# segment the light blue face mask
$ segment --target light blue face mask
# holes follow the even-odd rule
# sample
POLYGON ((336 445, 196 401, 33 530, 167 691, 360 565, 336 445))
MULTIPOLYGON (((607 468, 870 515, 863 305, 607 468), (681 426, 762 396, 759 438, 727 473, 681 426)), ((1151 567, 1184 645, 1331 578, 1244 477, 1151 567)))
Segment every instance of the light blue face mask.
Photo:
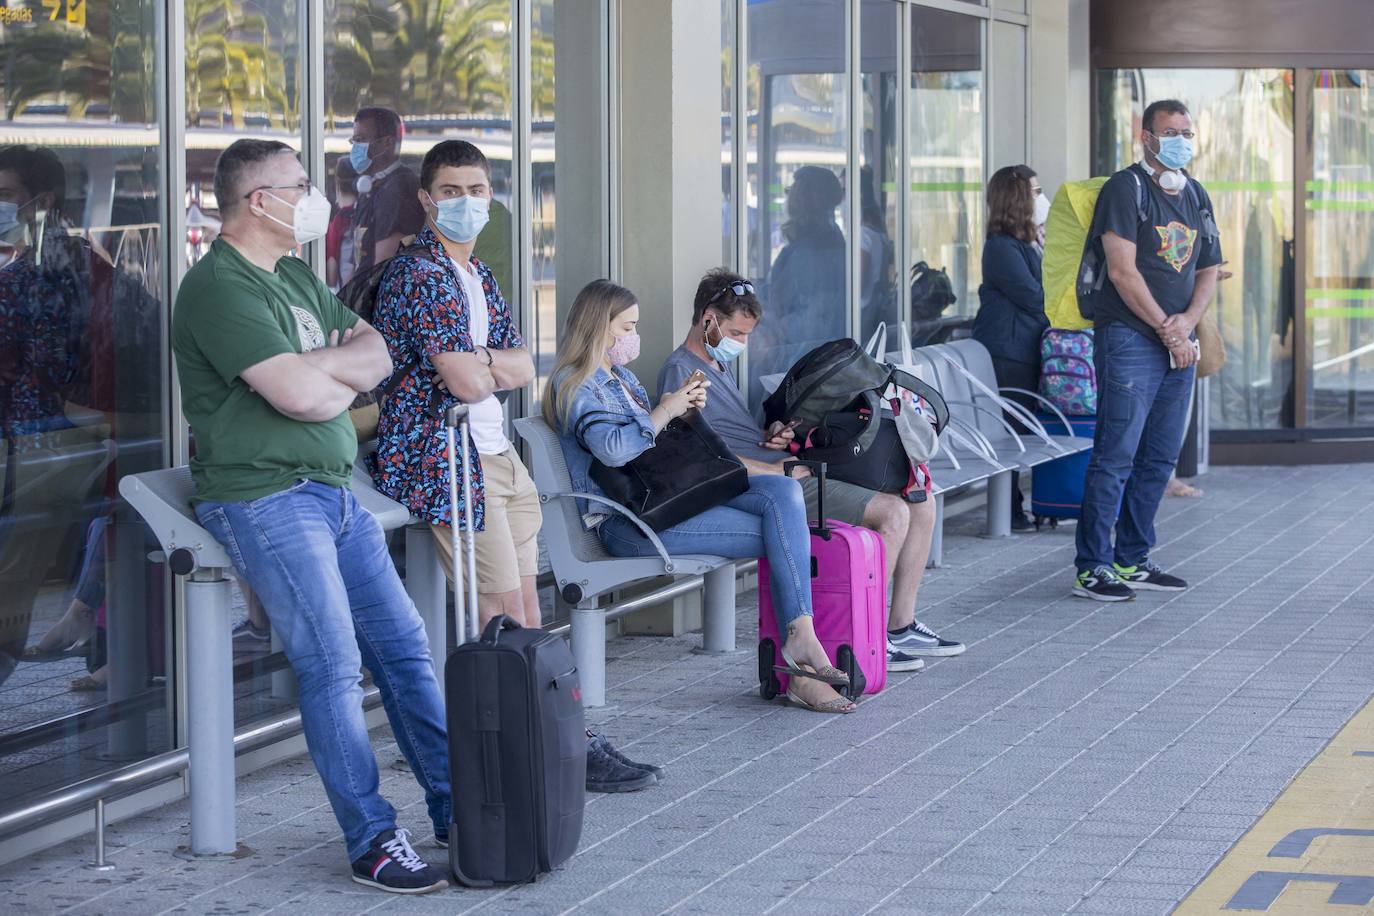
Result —
POLYGON ((467 196, 460 196, 436 202, 430 198, 437 211, 434 220, 441 233, 453 242, 466 243, 475 240, 489 220, 489 200, 483 197, 467 196))
POLYGON ((719 343, 714 345, 710 341, 710 334, 709 330, 704 329, 703 339, 704 347, 711 358, 723 364, 731 362, 744 353, 746 345, 726 335, 718 320, 714 321, 716 330, 722 335, 719 343))
POLYGON ((1188 165, 1193 156, 1193 150, 1192 141, 1182 136, 1166 137, 1160 137, 1152 133, 1159 145, 1159 150, 1156 156, 1157 160, 1167 168, 1175 170, 1182 169, 1188 165))
POLYGON ((364 174, 372 164, 372 160, 369 156, 370 144, 365 142, 354 142, 351 147, 349 155, 350 163, 360 177, 364 174))

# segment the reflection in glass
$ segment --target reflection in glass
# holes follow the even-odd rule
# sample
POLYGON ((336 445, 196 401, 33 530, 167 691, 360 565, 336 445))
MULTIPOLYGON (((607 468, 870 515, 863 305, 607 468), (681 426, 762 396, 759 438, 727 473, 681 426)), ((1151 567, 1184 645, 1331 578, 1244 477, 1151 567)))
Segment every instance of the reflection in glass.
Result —
POLYGON ((840 213, 846 198, 841 176, 846 162, 848 101, 845 85, 845 4, 840 0, 809 0, 802 4, 763 0, 749 4, 749 80, 759 84, 757 105, 750 105, 750 121, 757 121, 757 133, 750 138, 760 169, 751 169, 749 194, 759 200, 757 224, 751 227, 751 264, 746 272, 757 280, 766 315, 750 338, 748 364, 750 401, 756 406, 765 394, 759 380, 783 372, 800 356, 820 343, 847 336, 847 251, 840 213))
POLYGON ((1097 174, 1108 174, 1138 159, 1143 107, 1159 98, 1177 98, 1190 107, 1197 133, 1195 158, 1191 170, 1211 196, 1231 279, 1219 283, 1212 309, 1227 349, 1228 361, 1210 385, 1211 424, 1214 429, 1253 429, 1286 427, 1293 425, 1293 253, 1292 186, 1293 112, 1292 71, 1275 69, 1104 70, 1100 84, 1097 174))
POLYGON ((424 0, 402 4, 381 0, 325 0, 325 21, 334 24, 325 34, 324 70, 326 91, 325 151, 328 180, 321 182, 337 208, 325 245, 326 279, 333 287, 393 253, 400 242, 424 225, 417 194, 419 168, 424 155, 439 140, 460 139, 479 145, 491 164, 493 197, 489 220, 473 253, 490 265, 506 298, 518 309, 512 276, 511 161, 511 19, 510 0, 424 0))
POLYGON ((860 198, 861 202, 860 243, 860 341, 866 341, 881 322, 888 324, 889 336, 896 333, 900 306, 894 240, 896 235, 899 201, 899 175, 897 143, 897 39, 900 26, 900 6, 890 0, 864 0, 861 9, 861 66, 863 131, 861 153, 860 198))
POLYGON ((220 153, 238 138, 251 137, 276 139, 301 149, 301 45, 298 32, 299 0, 186 0, 186 227, 187 266, 196 262, 209 248, 219 230, 218 205, 213 188, 214 167, 220 153))
POLYGON ((1374 427, 1374 70, 1316 70, 1312 75, 1310 114, 1311 175, 1306 176, 1307 268, 1305 291, 1309 348, 1308 425, 1329 428, 1374 427))
POLYGON ((932 269, 947 271, 957 301, 947 307, 940 298, 922 295, 928 284, 913 285, 911 320, 916 329, 955 315, 970 318, 977 312, 977 288, 981 281, 980 254, 983 236, 983 94, 981 21, 967 16, 921 7, 912 7, 912 84, 909 145, 911 164, 910 213, 910 265, 926 262, 932 269))
POLYGON ((35 16, 31 22, 8 21, 0 35, 0 96, 9 146, 0 147, 0 554, 0 772, 5 808, 171 746, 165 576, 145 527, 116 495, 119 477, 161 466, 163 450, 163 328, 158 107, 153 71, 156 4, 126 2, 80 24, 35 16))

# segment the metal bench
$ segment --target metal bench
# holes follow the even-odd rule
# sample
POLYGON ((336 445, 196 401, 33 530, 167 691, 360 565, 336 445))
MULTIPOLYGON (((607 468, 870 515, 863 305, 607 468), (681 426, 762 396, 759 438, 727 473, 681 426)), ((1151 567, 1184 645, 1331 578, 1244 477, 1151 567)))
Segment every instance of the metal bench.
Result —
MULTIPOLYGON (((195 712, 187 718, 191 811, 191 853, 195 855, 227 855, 235 852, 233 657, 231 629, 231 584, 225 573, 233 564, 219 543, 198 522, 189 502, 195 490, 188 466, 128 475, 119 481, 119 491, 129 505, 141 515, 161 545, 171 572, 185 578, 186 640, 192 662, 186 670, 188 708, 195 712)), ((411 519, 407 509, 377 492, 365 470, 355 465, 352 488, 360 504, 388 530, 406 525, 411 519)), ((442 602, 437 607, 439 642, 442 647, 442 602)), ((427 615, 432 645, 434 630, 427 615)))
POLYGON ((539 417, 528 417, 514 421, 517 432, 530 447, 532 476, 539 492, 543 515, 542 535, 560 596, 572 607, 571 644, 580 673, 584 706, 596 707, 605 705, 605 625, 608 620, 703 587, 703 653, 726 653, 735 651, 735 568, 733 559, 706 555, 669 556, 656 534, 626 508, 601 496, 574 492, 557 434, 539 417), (656 547, 658 557, 618 558, 606 551, 595 532, 586 529, 575 500, 587 499, 603 511, 618 513, 632 520, 656 547), (598 607, 598 597, 636 582, 670 575, 677 579, 665 587, 609 608, 598 607))

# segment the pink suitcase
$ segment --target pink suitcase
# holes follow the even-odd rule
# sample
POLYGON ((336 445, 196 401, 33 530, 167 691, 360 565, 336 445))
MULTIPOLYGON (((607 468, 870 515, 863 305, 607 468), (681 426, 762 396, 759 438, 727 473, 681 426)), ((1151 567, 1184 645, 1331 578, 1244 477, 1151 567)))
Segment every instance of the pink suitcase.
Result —
MULTIPOLYGON (((850 697, 881 692, 886 682, 886 581, 885 546, 875 531, 828 519, 811 529, 811 575, 815 632, 834 665, 849 676, 851 686, 841 692, 850 697)), ((767 559, 760 559, 758 570, 759 612, 759 674, 761 695, 766 701, 786 692, 788 677, 774 668, 784 663, 779 650, 781 642, 774 614, 767 559)), ((786 462, 786 470, 799 463, 808 465, 817 476, 821 492, 817 502, 824 519, 825 463, 786 462)))

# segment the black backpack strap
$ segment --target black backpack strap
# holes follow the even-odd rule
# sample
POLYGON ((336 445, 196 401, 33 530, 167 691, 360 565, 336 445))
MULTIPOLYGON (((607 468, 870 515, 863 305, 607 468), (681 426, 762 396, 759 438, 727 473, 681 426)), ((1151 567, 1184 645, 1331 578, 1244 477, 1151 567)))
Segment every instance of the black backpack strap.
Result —
POLYGON ((949 420, 949 409, 940 392, 920 379, 905 370, 893 367, 890 379, 891 383, 900 388, 908 390, 926 402, 935 415, 935 425, 937 433, 944 430, 949 420))

